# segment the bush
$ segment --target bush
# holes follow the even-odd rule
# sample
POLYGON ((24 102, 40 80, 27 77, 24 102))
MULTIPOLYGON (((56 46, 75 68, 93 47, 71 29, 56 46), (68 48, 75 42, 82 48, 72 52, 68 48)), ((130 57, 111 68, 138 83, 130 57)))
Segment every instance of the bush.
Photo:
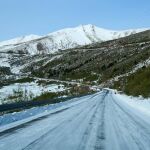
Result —
POLYGON ((127 83, 125 85, 125 93, 129 95, 137 96, 141 95, 146 98, 150 96, 150 67, 146 68, 143 68, 138 71, 137 72, 133 74, 128 77, 127 78, 127 83))
POLYGON ((111 88, 112 88, 123 91, 124 92, 128 95, 137 96, 141 95, 145 98, 146 98, 150 97, 150 67, 142 67, 141 69, 134 73, 128 76, 122 77, 117 81, 114 81, 114 82, 111 88))
POLYGON ((58 93, 50 92, 45 92, 47 93, 42 93, 41 95, 34 98, 32 99, 35 100, 44 100, 53 99, 58 97, 62 94, 58 93))
POLYGON ((35 80, 35 79, 28 77, 24 77, 26 78, 23 78, 12 81, 14 83, 22 83, 31 82, 35 80))
POLYGON ((82 95, 90 93, 94 92, 88 87, 90 86, 85 86, 81 85, 83 86, 74 85, 70 90, 71 95, 82 95))

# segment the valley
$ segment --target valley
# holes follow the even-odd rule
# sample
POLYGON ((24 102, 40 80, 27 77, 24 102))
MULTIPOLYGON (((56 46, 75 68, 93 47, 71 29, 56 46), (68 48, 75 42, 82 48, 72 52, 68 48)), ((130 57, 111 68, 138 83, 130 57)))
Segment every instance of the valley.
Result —
MULTIPOLYGON (((138 91, 128 92, 128 87, 127 80, 136 73, 140 70, 147 69, 150 65, 149 61, 150 53, 150 31, 148 30, 146 31, 137 33, 135 32, 128 36, 116 39, 109 40, 104 42, 100 41, 93 42, 90 44, 62 50, 58 49, 53 53, 46 51, 46 49, 41 46, 40 49, 46 52, 38 54, 31 55, 33 54, 24 53, 23 47, 19 44, 21 46, 19 52, 13 47, 9 50, 1 51, 0 54, 1 59, 0 70, 1 74, 0 77, 1 79, 0 84, 1 104, 11 103, 13 102, 26 101, 40 99, 54 98, 72 96, 92 93, 100 90, 105 87, 115 88, 128 94, 133 95, 147 97, 144 91, 138 91), (5 92, 7 91, 13 91, 11 92, 5 92), (9 51, 12 49, 12 52, 9 51)), ((27 43, 32 41, 40 43, 38 37, 34 37, 35 39, 27 41, 22 41, 26 39, 23 39, 19 41, 27 43)), ((86 26, 90 34, 91 29, 91 25, 86 26)), ((75 28, 72 32, 77 29, 79 28, 75 28)), ((16 43, 16 40, 11 42, 16 43)))

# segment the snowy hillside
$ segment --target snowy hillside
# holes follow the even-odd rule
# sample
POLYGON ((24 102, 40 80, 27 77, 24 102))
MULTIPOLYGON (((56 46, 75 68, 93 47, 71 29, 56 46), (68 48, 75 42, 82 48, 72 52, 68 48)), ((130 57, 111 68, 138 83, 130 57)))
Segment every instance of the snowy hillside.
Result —
POLYGON ((37 39, 41 37, 42 36, 34 35, 27 35, 29 36, 24 36, 9 40, 1 42, 0 41, 0 46, 13 45, 22 43, 37 39))
POLYGON ((62 50, 77 47, 75 46, 80 46, 97 42, 108 41, 108 40, 117 39, 121 37, 123 37, 146 30, 147 29, 124 30, 126 31, 113 31, 100 28, 90 24, 88 25, 81 25, 75 28, 69 28, 60 30, 49 34, 45 36, 30 35, 6 41, 0 42, 0 52, 11 52, 31 54, 31 55, 45 53, 53 53, 61 49, 62 50))

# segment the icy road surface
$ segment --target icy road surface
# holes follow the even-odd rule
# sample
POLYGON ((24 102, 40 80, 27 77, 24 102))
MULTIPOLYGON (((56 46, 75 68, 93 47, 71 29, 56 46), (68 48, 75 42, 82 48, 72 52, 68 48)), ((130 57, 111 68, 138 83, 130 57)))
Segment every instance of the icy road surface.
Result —
POLYGON ((44 116, 40 116, 40 117, 18 125, 7 129, 0 132, 0 150, 150 150, 150 116, 132 107, 122 100, 118 96, 111 91, 105 90, 103 92, 80 98, 76 101, 68 104, 68 105, 58 108, 52 112, 50 112, 44 116))

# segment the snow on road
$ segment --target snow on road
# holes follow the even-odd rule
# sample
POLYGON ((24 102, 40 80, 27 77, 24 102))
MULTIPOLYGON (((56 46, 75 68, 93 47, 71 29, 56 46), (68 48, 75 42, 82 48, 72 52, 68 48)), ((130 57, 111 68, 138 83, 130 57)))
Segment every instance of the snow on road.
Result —
POLYGON ((134 108, 131 102, 126 102, 119 94, 115 94, 111 91, 105 90, 104 91, 91 95, 85 97, 79 98, 56 109, 51 110, 46 114, 44 115, 24 123, 21 120, 18 126, 2 131, 0 127, 0 150, 65 150, 149 150, 150 146, 150 115, 139 109, 134 108))

